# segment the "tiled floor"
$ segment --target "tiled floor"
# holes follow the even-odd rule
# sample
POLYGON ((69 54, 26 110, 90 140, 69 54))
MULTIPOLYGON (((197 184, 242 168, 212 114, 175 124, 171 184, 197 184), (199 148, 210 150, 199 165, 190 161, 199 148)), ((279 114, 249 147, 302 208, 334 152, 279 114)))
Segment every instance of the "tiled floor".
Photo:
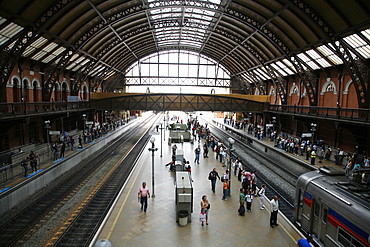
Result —
POLYGON ((163 158, 160 157, 160 138, 156 137, 156 145, 159 149, 155 154, 155 198, 150 198, 147 213, 142 212, 137 197, 137 192, 142 182, 146 180, 149 190, 153 189, 151 180, 152 174, 151 154, 148 150, 141 158, 138 165, 124 189, 111 215, 107 221, 98 239, 108 239, 114 247, 123 246, 256 246, 295 246, 295 241, 302 237, 284 221, 281 215, 278 216, 280 226, 273 228, 269 227, 269 204, 266 205, 267 210, 259 210, 259 199, 255 197, 251 212, 247 213, 243 216, 238 215, 239 200, 238 196, 240 184, 233 175, 231 188, 232 194, 227 201, 221 200, 222 192, 221 184, 218 180, 216 187, 216 193, 212 193, 208 174, 215 166, 222 176, 225 169, 215 159, 215 155, 211 150, 208 159, 200 159, 200 164, 194 165, 194 150, 196 146, 189 143, 180 144, 176 145, 184 150, 185 158, 191 161, 194 193, 194 211, 192 215, 192 221, 185 226, 180 226, 176 221, 175 188, 175 174, 171 172, 164 165, 170 161, 171 149, 167 142, 163 142, 163 158), (211 206, 209 217, 209 225, 201 226, 199 218, 201 195, 207 195, 211 206))

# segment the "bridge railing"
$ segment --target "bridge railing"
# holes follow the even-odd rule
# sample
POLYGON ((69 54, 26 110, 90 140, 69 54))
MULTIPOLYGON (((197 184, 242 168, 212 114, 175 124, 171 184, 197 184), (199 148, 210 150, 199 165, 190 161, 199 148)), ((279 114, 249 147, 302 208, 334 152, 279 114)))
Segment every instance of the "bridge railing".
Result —
POLYGON ((370 109, 343 108, 337 107, 323 107, 303 106, 299 106, 277 105, 269 105, 268 111, 273 111, 287 113, 297 114, 301 114, 311 116, 315 116, 330 117, 340 119, 351 119, 369 122, 370 109))
POLYGON ((68 111, 72 110, 77 109, 89 108, 89 102, 42 102, 30 103, 26 102, 8 103, 0 103, 0 118, 2 118, 17 115, 31 115, 51 112, 64 111, 68 111))

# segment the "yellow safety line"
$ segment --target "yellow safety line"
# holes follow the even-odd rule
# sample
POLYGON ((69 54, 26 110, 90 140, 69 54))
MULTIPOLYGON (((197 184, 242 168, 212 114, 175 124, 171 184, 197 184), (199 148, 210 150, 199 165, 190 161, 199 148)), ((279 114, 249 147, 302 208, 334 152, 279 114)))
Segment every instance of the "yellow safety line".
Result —
POLYGON ((116 225, 119 217, 120 217, 121 213, 130 194, 141 170, 143 165, 143 161, 140 166, 140 168, 136 175, 128 192, 124 200, 116 217, 113 223, 113 224, 110 229, 106 239, 109 240, 112 233, 113 232, 116 225))

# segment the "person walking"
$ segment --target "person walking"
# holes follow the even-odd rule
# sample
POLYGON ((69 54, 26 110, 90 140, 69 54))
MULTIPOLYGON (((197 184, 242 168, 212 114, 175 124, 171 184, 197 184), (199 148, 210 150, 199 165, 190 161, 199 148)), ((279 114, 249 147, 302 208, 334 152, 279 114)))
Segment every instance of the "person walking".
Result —
POLYGON ((176 155, 177 147, 175 143, 172 147, 172 155, 175 156, 176 155))
POLYGON ((260 190, 258 191, 257 195, 259 196, 260 200, 260 208, 261 210, 265 209, 264 203, 265 201, 265 195, 266 185, 262 185, 260 190))
POLYGON ((141 204, 141 210, 145 210, 143 211, 146 212, 148 204, 148 203, 147 199, 150 198, 150 194, 149 190, 146 186, 146 182, 143 182, 141 187, 138 192, 138 198, 141 204))
POLYGON ((203 158, 208 158, 208 154, 209 150, 208 152, 208 147, 207 143, 204 143, 203 148, 203 158))
POLYGON ((217 178, 220 179, 220 177, 217 171, 216 172, 216 168, 213 168, 213 169, 209 174, 208 178, 211 182, 211 188, 213 192, 214 194, 215 192, 215 187, 217 178))
POLYGON ((195 151, 195 158, 194 163, 195 163, 199 164, 200 162, 199 161, 200 151, 201 153, 200 145, 197 145, 199 146, 195 149, 194 153, 195 151))
POLYGON ((279 197, 275 196, 274 197, 270 202, 270 209, 271 213, 270 220, 270 225, 273 229, 275 227, 273 226, 278 226, 277 222, 278 208, 278 198, 279 197))
POLYGON ((80 134, 78 139, 79 143, 79 148, 83 148, 82 139, 81 135, 80 134))
POLYGON ((305 238, 303 238, 297 241, 296 246, 297 247, 308 247, 312 246, 310 244, 313 240, 312 236, 308 236, 305 240, 305 238))
POLYGON ((243 188, 240 188, 239 200, 240 206, 244 206, 245 202, 246 202, 245 197, 245 192, 243 188))
MULTIPOLYGON (((206 225, 210 224, 208 222, 208 215, 210 208, 210 204, 208 200, 206 195, 204 195, 203 194, 202 199, 200 203, 201 209, 201 214, 205 214, 205 219, 206 225)), ((204 225, 204 221, 201 222, 202 226, 204 225)))

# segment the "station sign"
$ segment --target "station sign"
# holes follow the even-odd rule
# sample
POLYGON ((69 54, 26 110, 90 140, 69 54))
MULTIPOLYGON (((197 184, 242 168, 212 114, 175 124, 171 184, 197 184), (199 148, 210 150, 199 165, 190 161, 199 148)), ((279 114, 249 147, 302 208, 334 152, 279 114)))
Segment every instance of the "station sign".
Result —
POLYGON ((93 121, 86 121, 86 125, 93 125, 93 121))
POLYGON ((273 124, 267 124, 264 126, 269 127, 273 127, 273 124))
POLYGON ((303 138, 306 137, 311 138, 312 137, 312 133, 302 133, 301 137, 303 138))
POLYGON ((52 135, 60 135, 60 131, 49 131, 49 134, 52 135))

